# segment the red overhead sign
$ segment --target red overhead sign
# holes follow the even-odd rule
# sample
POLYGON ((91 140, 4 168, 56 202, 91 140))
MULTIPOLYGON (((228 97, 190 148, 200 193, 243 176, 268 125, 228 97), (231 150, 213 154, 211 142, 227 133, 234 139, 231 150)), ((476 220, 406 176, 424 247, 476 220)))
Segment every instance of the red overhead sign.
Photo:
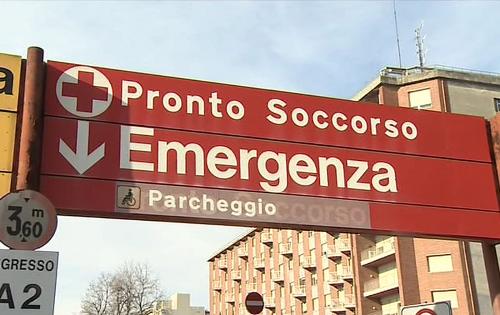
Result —
MULTIPOLYGON (((324 221, 336 227, 348 229, 368 229, 396 233, 484 238, 500 238, 500 216, 496 184, 489 150, 486 123, 482 118, 405 109, 327 98, 91 67, 49 62, 47 72, 42 190, 65 214, 135 217, 142 215, 158 220, 175 218, 182 221, 231 224, 237 207, 246 208, 247 225, 256 224, 249 213, 261 206, 259 222, 280 225, 279 215, 287 214, 286 225, 292 227, 304 224, 297 211, 289 216, 289 210, 299 204, 309 205, 328 200, 339 208, 345 208, 344 202, 356 202, 346 213, 366 213, 359 219, 324 221), (100 199, 89 196, 86 188, 95 192, 98 186, 100 199), (236 192, 246 192, 245 201, 239 200, 236 192), (189 214, 172 212, 184 208, 189 214), (207 206, 207 214, 201 211, 202 205, 207 206), (56 192, 66 188, 66 195, 56 192), (208 214, 220 211, 219 217, 208 214), (176 194, 168 195, 169 190, 176 190, 176 194), (213 192, 209 197, 203 189, 213 192)), ((305 220, 312 228, 328 224, 305 220)), ((313 211, 306 206, 304 212, 313 211)))
POLYGON ((429 111, 425 112, 323 97, 169 77, 54 62, 49 62, 47 70, 46 115, 73 118, 77 118, 125 124, 211 133, 351 148, 487 162, 491 161, 485 119, 460 115, 447 115, 429 111))

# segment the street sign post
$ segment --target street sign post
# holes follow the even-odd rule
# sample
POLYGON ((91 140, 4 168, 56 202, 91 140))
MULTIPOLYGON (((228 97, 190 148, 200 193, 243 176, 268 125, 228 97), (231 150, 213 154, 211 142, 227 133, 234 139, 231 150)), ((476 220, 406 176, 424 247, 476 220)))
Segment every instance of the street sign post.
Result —
POLYGON ((55 208, 47 198, 38 192, 30 190, 22 190, 22 191, 10 193, 4 196, 0 201, 0 241, 11 249, 32 250, 39 248, 44 245, 51 239, 55 232, 57 224, 57 216, 55 208))
POLYGON ((245 304, 247 311, 251 314, 259 314, 263 311, 264 305, 264 301, 262 295, 256 292, 252 292, 248 293, 245 299, 245 304))
POLYGON ((54 315, 54 306, 56 283, 58 260, 58 252, 10 250, 0 250, 0 314, 5 315, 54 315))
POLYGON ((452 315, 452 310, 451 305, 449 301, 444 301, 442 302, 438 302, 423 304, 407 306, 402 307, 401 311, 401 315, 452 315))

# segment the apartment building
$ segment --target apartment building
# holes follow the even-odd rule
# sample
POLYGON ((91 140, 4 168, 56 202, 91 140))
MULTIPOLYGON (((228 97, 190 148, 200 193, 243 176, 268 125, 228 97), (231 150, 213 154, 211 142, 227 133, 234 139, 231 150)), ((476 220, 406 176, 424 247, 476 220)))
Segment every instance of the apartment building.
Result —
POLYGON ((353 97, 353 100, 375 103, 392 106, 406 107, 419 110, 429 110, 479 116, 491 119, 500 109, 500 74, 467 70, 448 67, 436 66, 432 67, 398 68, 390 67, 383 69, 378 77, 371 82, 353 97))
MULTIPOLYGON (((400 306, 439 301, 451 301, 453 315, 488 315, 492 313, 480 244, 461 241, 395 236, 346 234, 335 231, 322 232, 264 229, 251 231, 217 253, 210 260, 210 309, 212 314, 222 315, 247 314, 243 303, 247 293, 253 291, 261 292, 265 298, 265 314, 327 314, 392 315, 399 314, 400 306)), ((440 67, 402 69, 389 67, 382 70, 379 76, 356 95, 354 100, 422 110, 431 110, 481 116, 490 118, 500 111, 500 75, 495 74, 440 67)))
POLYGON ((433 301, 450 300, 454 309, 454 314, 474 314, 472 296, 466 272, 462 243, 455 241, 441 241, 384 236, 370 237, 345 233, 265 229, 253 231, 239 238, 209 259, 210 279, 210 314, 228 315, 247 314, 244 304, 246 293, 255 291, 262 294, 265 302, 265 314, 334 314, 398 315, 401 306, 433 301))
MULTIPOLYGON (((400 68, 388 67, 382 70, 379 75, 356 95, 352 100, 404 107, 419 110, 429 110, 479 116, 490 119, 500 111, 500 74, 467 70, 440 66, 428 67, 400 68)), ((481 245, 477 243, 426 239, 396 238, 400 248, 404 247, 409 254, 397 255, 411 261, 395 265, 405 275, 405 266, 413 264, 418 273, 418 287, 405 281, 401 291, 412 290, 419 293, 418 301, 434 301, 448 296, 454 306, 453 314, 492 314, 489 290, 485 273, 481 245), (459 278, 445 276, 453 274, 445 271, 436 273, 433 264, 437 262, 442 265, 437 270, 447 270, 451 268, 463 271, 459 278), (443 289, 438 287, 436 283, 446 283, 449 288, 443 289), (430 273, 421 273, 426 267, 430 273), (456 281, 463 277, 464 281, 456 281), (466 308, 462 307, 466 303, 466 308)), ((355 237, 358 246, 370 245, 375 237, 368 235, 360 235, 355 237)), ((415 297, 410 297, 405 293, 400 297, 403 302, 411 302, 415 297)))
POLYGON ((356 314, 356 306, 354 276, 352 256, 352 236, 344 233, 336 233, 267 229, 253 231, 236 240, 209 260, 210 276, 210 314, 230 315, 237 314, 247 314, 244 304, 244 299, 248 292, 260 292, 264 298, 266 314, 329 314, 333 312, 342 312, 342 314, 356 314))

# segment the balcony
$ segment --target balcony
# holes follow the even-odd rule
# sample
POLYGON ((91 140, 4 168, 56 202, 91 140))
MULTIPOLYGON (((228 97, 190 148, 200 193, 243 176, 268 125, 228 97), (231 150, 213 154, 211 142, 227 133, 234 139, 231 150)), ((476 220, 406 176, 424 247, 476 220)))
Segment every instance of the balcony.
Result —
POLYGON ((248 292, 257 292, 258 288, 257 283, 248 283, 246 287, 248 292))
POLYGON ((235 294, 233 293, 227 293, 226 296, 226 303, 234 304, 235 302, 235 294))
POLYGON ((395 245, 394 240, 393 238, 379 243, 377 245, 369 248, 361 252, 361 266, 377 266, 386 263, 395 259, 395 245))
POLYGON ((246 246, 240 246, 237 251, 239 257, 243 258, 247 258, 248 256, 248 247, 246 246))
POLYGON ((303 270, 299 270, 299 279, 305 279, 306 275, 306 272, 303 270))
POLYGON ((326 254, 329 259, 340 259, 342 256, 342 254, 339 248, 333 245, 329 245, 327 249, 326 254))
POLYGON ((341 312, 345 312, 346 310, 346 309, 343 302, 338 299, 332 299, 329 305, 327 305, 327 310, 334 313, 341 312))
POLYGON ((254 261, 254 268, 257 269, 265 269, 265 259, 263 258, 255 258, 254 261))
POLYGON ((301 264, 304 269, 315 269, 316 267, 316 262, 313 256, 304 256, 301 261, 301 264))
POLYGON ((237 270, 238 271, 233 271, 231 272, 231 276, 232 280, 237 281, 241 281, 242 277, 241 271, 237 270))
POLYGON ((271 232, 262 232, 261 235, 261 242, 269 245, 273 243, 273 236, 271 232))
POLYGON ((212 287, 214 291, 220 291, 222 290, 222 286, 221 281, 217 280, 213 281, 212 282, 212 287))
POLYGON ((351 243, 349 239, 345 239, 343 238, 339 240, 338 240, 336 244, 336 245, 342 253, 343 252, 350 252, 351 250, 351 243))
POLYGON ((293 254, 293 248, 291 243, 284 243, 279 245, 279 250, 280 254, 284 255, 285 256, 292 256, 293 254))
POLYGON ((275 297, 265 297, 264 300, 264 307, 268 309, 275 309, 276 307, 275 297))
POLYGON ((293 288, 292 295, 296 298, 301 299, 305 299, 306 297, 306 289, 305 285, 299 285, 301 286, 296 286, 293 288))
POLYGON ((226 270, 227 268, 227 260, 225 259, 219 259, 218 265, 220 270, 221 269, 226 270))
POLYGON ((376 278, 365 282, 364 287, 364 292, 362 296, 372 298, 379 298, 390 295, 395 294, 399 292, 399 288, 398 281, 397 277, 390 279, 384 279, 384 281, 380 281, 380 279, 376 278))
POLYGON ((342 269, 342 278, 346 280, 352 280, 353 278, 353 271, 351 266, 344 266, 342 269))
POLYGON ((284 276, 283 272, 279 271, 272 271, 271 276, 273 281, 277 283, 283 283, 284 281, 284 276))
POLYGON ((344 281, 341 275, 335 272, 330 272, 329 275, 328 280, 328 284, 333 285, 343 285, 344 283, 344 281))
POLYGON ((344 298, 344 304, 345 308, 351 309, 355 309, 356 307, 356 303, 355 296, 353 295, 345 295, 344 298))

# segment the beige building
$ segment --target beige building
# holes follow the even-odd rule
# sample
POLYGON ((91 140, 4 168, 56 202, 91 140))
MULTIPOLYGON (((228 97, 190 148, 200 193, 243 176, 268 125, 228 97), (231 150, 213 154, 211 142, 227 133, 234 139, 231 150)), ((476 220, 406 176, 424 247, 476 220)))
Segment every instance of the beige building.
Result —
POLYGON ((205 315, 205 311, 204 307, 198 307, 190 305, 190 294, 176 293, 167 299, 156 303, 153 308, 153 312, 152 315, 205 315))
MULTIPOLYGON (((210 309, 212 314, 219 315, 247 314, 243 304, 247 292, 256 291, 262 293, 265 299, 265 314, 327 314, 390 315, 399 314, 400 306, 446 300, 451 302, 454 315, 492 314, 481 249, 477 243, 419 238, 372 235, 353 235, 329 231, 321 232, 266 229, 253 231, 238 239, 210 258, 210 309)), ((410 107, 419 110, 430 110, 482 116, 491 119, 500 109, 500 75, 439 67, 419 68, 407 69, 387 68, 372 82, 355 96, 355 100, 394 106, 410 107)))

